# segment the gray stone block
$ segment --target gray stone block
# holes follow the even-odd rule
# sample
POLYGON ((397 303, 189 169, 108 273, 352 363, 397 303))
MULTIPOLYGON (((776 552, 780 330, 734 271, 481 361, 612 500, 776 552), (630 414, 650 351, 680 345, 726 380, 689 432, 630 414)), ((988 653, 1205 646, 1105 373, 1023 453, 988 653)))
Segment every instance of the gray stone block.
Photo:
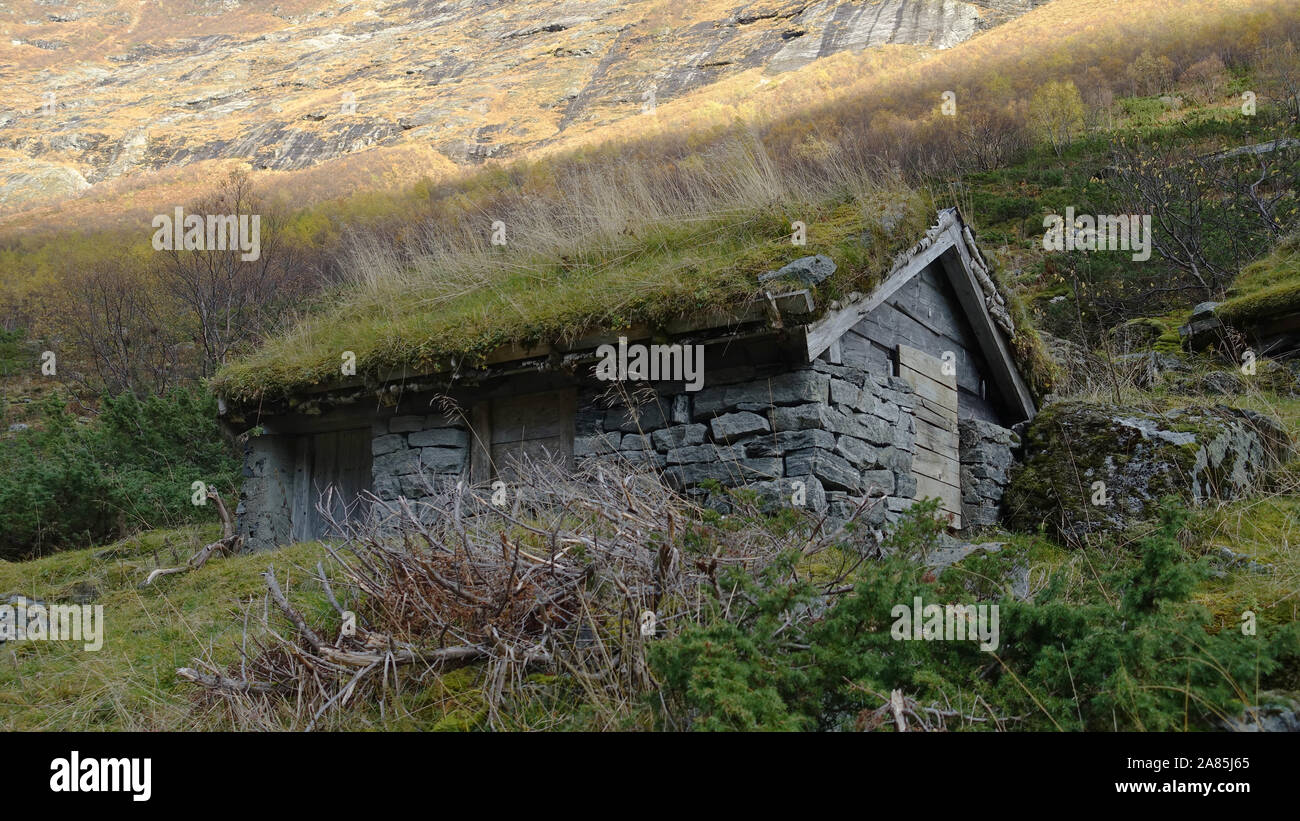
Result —
POLYGON ((788 453, 785 458, 785 475, 812 475, 817 477, 826 488, 854 492, 860 489, 861 473, 844 459, 828 451, 815 448, 788 453))
POLYGON ((898 496, 905 498, 914 498, 917 491, 917 481, 915 476, 908 472, 895 471, 895 488, 894 493, 898 496))
POLYGON ((879 463, 882 467, 886 467, 896 471, 901 470, 905 470, 910 471, 912 463, 912 455, 907 452, 891 446, 884 448, 880 451, 879 463))
POLYGON ((648 432, 668 426, 671 422, 663 405, 669 400, 665 399, 658 402, 651 403, 633 408, 613 408, 606 413, 604 424, 606 430, 627 433, 648 432))
POLYGON ((691 397, 686 393, 681 393, 673 396, 672 410, 671 414, 672 422, 676 424, 688 424, 691 420, 691 397))
POLYGON ((617 433, 611 433, 591 436, 574 437, 574 458, 592 457, 610 454, 616 451, 621 442, 621 436, 617 433))
POLYGON ((407 448, 373 458, 372 471, 376 477, 385 474, 399 476, 417 472, 419 468, 419 458, 421 450, 407 448))
POLYGON ((873 444, 880 445, 888 445, 895 444, 897 425, 891 425, 879 417, 871 414, 857 413, 853 417, 862 432, 852 434, 873 444))
POLYGON ((398 477, 399 484, 402 496, 413 500, 429 495, 430 491, 436 491, 436 487, 433 483, 433 478, 430 474, 418 473, 398 477))
POLYGON ((782 475, 782 460, 777 458, 759 458, 740 461, 717 461, 686 464, 669 465, 664 472, 665 477, 674 488, 688 487, 710 479, 729 485, 739 485, 754 481, 778 478, 782 475))
POLYGON ((463 470, 468 454, 468 450, 463 448, 426 447, 419 450, 421 465, 425 471, 436 473, 458 473, 463 470))
POLYGON ((446 427, 436 429, 419 431, 409 434, 408 441, 411 447, 439 446, 444 447, 467 447, 469 443, 469 433, 465 430, 455 428, 446 427))
POLYGON ((771 409, 769 417, 773 430, 780 432, 807 429, 825 429, 828 410, 825 406, 816 404, 805 404, 789 407, 779 407, 771 409))
POLYGON ((386 501, 396 500, 401 493, 399 478, 393 475, 384 473, 374 475, 372 486, 372 492, 379 498, 386 501))
POLYGON ((893 495, 896 491, 895 473, 890 470, 871 470, 862 472, 861 477, 861 489, 870 495, 893 495))
POLYGON ((762 283, 789 277, 797 280, 805 286, 814 286, 820 283, 833 274, 837 267, 832 259, 824 255, 818 254, 797 259, 777 270, 759 274, 758 281, 762 283))
POLYGON ((372 441, 372 456, 379 456, 393 452, 406 447, 405 437, 399 434, 386 434, 381 436, 375 437, 372 441))
POLYGON ((775 434, 759 436, 744 443, 745 451, 748 456, 780 456, 790 451, 818 447, 828 450, 834 449, 836 443, 834 435, 824 430, 814 428, 805 430, 783 431, 775 434))
POLYGON ((878 463, 879 453, 878 449, 859 439, 849 436, 839 436, 835 444, 834 452, 844 458, 851 464, 860 469, 874 466, 878 463))
POLYGON ((809 369, 776 374, 769 379, 760 381, 761 393, 758 402, 779 405, 789 405, 799 403, 813 402, 825 404, 829 398, 830 376, 809 369))
POLYGON ((702 424, 681 424, 655 431, 652 435, 652 442, 657 450, 666 451, 679 447, 702 444, 706 441, 708 430, 707 426, 702 424))
POLYGON ((710 425, 714 439, 718 441, 732 441, 752 434, 769 432, 771 428, 768 420, 752 412, 737 412, 714 417, 710 421, 710 425))
POLYGON ((641 451, 653 449, 652 441, 650 435, 629 433, 624 435, 621 441, 619 450, 623 451, 641 451))
POLYGON ((732 446, 711 444, 686 446, 669 450, 666 455, 666 462, 670 465, 722 461, 727 460, 734 461, 745 457, 743 446, 737 445, 732 446))
POLYGON ((852 409, 856 409, 862 401, 862 391, 853 384, 837 378, 831 378, 829 385, 830 401, 834 404, 847 406, 852 409))
POLYGON ((787 508, 806 510, 818 513, 825 512, 827 505, 826 492, 819 481, 813 476, 796 476, 767 481, 752 482, 746 487, 757 494, 759 507, 767 513, 787 508), (802 496, 802 504, 796 504, 796 495, 802 496))

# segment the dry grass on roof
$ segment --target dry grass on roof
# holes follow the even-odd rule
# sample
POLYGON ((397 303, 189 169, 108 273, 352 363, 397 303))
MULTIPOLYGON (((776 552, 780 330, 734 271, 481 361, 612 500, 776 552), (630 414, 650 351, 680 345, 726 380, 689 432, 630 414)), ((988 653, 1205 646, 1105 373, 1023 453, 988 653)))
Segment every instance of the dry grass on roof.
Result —
POLYGON ((509 214, 469 214, 456 232, 431 233, 400 247, 355 243, 350 252, 351 281, 322 301, 320 308, 246 358, 225 367, 216 378, 217 391, 237 401, 280 398, 302 389, 338 381, 344 351, 357 355, 357 374, 375 380, 399 368, 415 373, 445 370, 453 360, 472 365, 503 344, 569 340, 595 330, 616 330, 640 322, 661 323, 695 313, 727 309, 759 293, 757 275, 809 254, 827 254, 840 267, 819 289, 819 305, 850 290, 865 290, 890 268, 896 255, 916 242, 935 218, 935 203, 928 194, 902 185, 897 176, 853 160, 842 150, 798 168, 778 168, 754 142, 738 140, 670 165, 628 164, 620 176, 574 175, 556 197, 521 200, 509 214), (807 245, 791 244, 793 221, 807 224, 807 245), (493 222, 503 223, 507 245, 492 245, 493 222))

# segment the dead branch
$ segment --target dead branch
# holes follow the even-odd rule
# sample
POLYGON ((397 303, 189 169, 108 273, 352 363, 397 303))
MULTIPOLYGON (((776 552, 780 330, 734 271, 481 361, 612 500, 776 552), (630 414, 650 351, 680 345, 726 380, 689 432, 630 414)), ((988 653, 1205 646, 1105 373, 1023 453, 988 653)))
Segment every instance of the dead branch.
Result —
MULTIPOLYGON (((510 506, 495 506, 484 489, 427 478, 424 498, 383 501, 363 495, 363 514, 345 517, 328 490, 317 508, 332 533, 322 547, 332 567, 319 563, 305 574, 317 582, 328 604, 329 624, 309 622, 308 611, 292 602, 273 570, 265 572, 267 613, 250 610, 261 629, 243 639, 249 651, 222 673, 181 675, 204 690, 200 697, 225 701, 242 720, 262 714, 268 693, 279 692, 302 728, 313 729, 351 702, 392 703, 389 694, 402 678, 471 663, 482 664, 480 684, 490 726, 505 726, 505 702, 521 689, 528 671, 538 668, 577 676, 588 692, 623 706, 634 703, 655 686, 646 655, 648 637, 641 635, 641 615, 651 611, 659 624, 693 624, 723 598, 717 574, 728 567, 758 571, 790 547, 810 555, 844 536, 843 528, 830 533, 811 515, 803 535, 775 538, 758 516, 741 526, 713 524, 694 503, 670 490, 656 476, 631 469, 618 476, 599 466, 572 472, 535 464, 518 466, 510 506), (711 546, 712 556, 686 558, 682 546, 684 536, 711 546)), ((855 516, 881 500, 865 498, 855 516)))
POLYGON ((207 498, 215 502, 222 527, 222 538, 205 546, 195 553, 184 565, 167 568, 155 568, 141 584, 141 588, 149 586, 157 579, 163 576, 187 572, 200 569, 216 554, 230 555, 238 551, 242 540, 235 532, 235 522, 216 489, 208 489, 207 498))

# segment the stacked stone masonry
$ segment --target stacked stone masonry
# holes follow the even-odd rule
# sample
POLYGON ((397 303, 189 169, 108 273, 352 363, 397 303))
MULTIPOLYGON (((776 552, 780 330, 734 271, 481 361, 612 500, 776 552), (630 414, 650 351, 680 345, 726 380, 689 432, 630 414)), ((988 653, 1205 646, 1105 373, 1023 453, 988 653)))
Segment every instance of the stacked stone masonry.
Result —
POLYGON ((634 410, 619 408, 601 411, 593 395, 580 405, 574 449, 575 459, 647 464, 661 471, 671 486, 725 511, 728 500, 700 487, 711 479, 728 487, 747 486, 769 507, 792 504, 801 483, 806 508, 845 518, 868 496, 874 499, 861 516, 868 524, 891 521, 910 504, 917 485, 911 471, 914 446, 913 396, 907 383, 892 376, 881 377, 819 360, 802 368, 778 370, 765 375, 759 368, 742 368, 714 376, 709 387, 699 392, 665 395, 634 410))
POLYGON ((1013 431, 982 420, 969 419, 958 422, 960 458, 960 484, 962 495, 962 515, 965 528, 995 525, 999 522, 1002 498, 1010 479, 1010 471, 1017 458, 1021 442, 1019 436, 1013 431))
POLYGON ((438 414, 424 416, 402 415, 374 422, 372 445, 372 492, 381 500, 390 501, 403 497, 414 500, 434 495, 446 481, 459 479, 467 467, 470 453, 470 433, 463 423, 438 414))

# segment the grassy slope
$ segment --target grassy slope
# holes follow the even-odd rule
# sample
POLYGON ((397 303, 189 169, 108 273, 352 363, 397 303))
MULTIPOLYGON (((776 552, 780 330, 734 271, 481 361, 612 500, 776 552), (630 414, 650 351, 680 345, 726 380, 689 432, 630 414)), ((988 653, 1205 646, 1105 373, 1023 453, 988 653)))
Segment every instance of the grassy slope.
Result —
MULTIPOLYGON (((104 605, 106 637, 102 651, 87 654, 79 644, 47 642, 0 646, 0 730, 172 730, 229 728, 223 716, 194 709, 190 700, 196 689, 176 677, 175 669, 209 657, 224 666, 237 660, 246 603, 259 613, 265 587, 261 575, 271 563, 291 598, 303 608, 309 620, 324 622, 327 608, 314 582, 304 580, 325 554, 316 543, 295 545, 275 552, 215 560, 197 572, 164 578, 150 589, 137 587, 156 561, 171 564, 166 539, 184 556, 190 545, 215 534, 209 529, 149 533, 108 548, 72 551, 22 563, 0 563, 0 593, 17 592, 51 601, 67 600, 91 586, 99 592, 95 603, 104 605)), ((1212 612, 1212 629, 1235 629, 1244 609, 1256 610, 1262 626, 1300 620, 1300 494, 1300 472, 1293 468, 1279 476, 1279 491, 1198 510, 1188 533, 1195 553, 1211 556, 1222 546, 1273 568, 1267 575, 1235 567, 1201 585, 1194 600, 1212 612)), ((372 705, 347 711, 331 729, 458 730, 480 728, 485 715, 476 692, 480 668, 470 667, 439 676, 427 676, 422 685, 392 697, 381 711, 372 705)), ((1067 573, 1071 598, 1080 601, 1118 592, 1098 590, 1098 576, 1137 559, 1131 551, 1101 547, 1067 552, 1039 535, 990 533, 985 538, 1010 543, 995 561, 1029 561, 1031 587, 1038 588, 1052 572, 1067 573)), ((582 713, 571 701, 561 708, 553 693, 513 718, 522 728, 581 726, 582 713)), ((1257 395, 1250 404, 1280 412, 1294 434, 1300 433, 1300 401, 1257 395)), ((282 716, 272 719, 272 728, 289 729, 282 716)), ((551 692, 539 677, 537 691, 551 692)))
MULTIPOLYGON (((176 668, 194 666, 194 659, 214 659, 221 668, 237 660, 243 635, 245 606, 252 601, 249 634, 255 640, 265 589, 262 573, 272 564, 283 588, 310 620, 324 622, 329 607, 314 581, 303 581, 327 555, 316 542, 294 545, 269 554, 246 555, 214 560, 198 571, 162 578, 148 589, 138 585, 157 564, 172 565, 168 541, 185 557, 192 546, 216 536, 216 527, 153 532, 103 548, 70 551, 23 563, 0 563, 0 594, 18 593, 52 602, 67 601, 90 588, 98 591, 93 603, 104 606, 105 637, 102 650, 87 653, 78 642, 29 642, 0 645, 0 731, 62 730, 73 731, 230 730, 227 718, 218 711, 197 710, 191 699, 198 689, 176 676, 176 668)), ((328 726, 333 729, 461 730, 474 728, 485 715, 476 691, 479 669, 469 668, 425 678, 424 686, 392 696, 385 708, 351 710, 328 726)), ((293 729, 289 724, 272 724, 269 729, 293 729)))
MULTIPOLYGON (((216 534, 214 530, 155 532, 112 546, 113 558, 97 558, 100 548, 72 551, 22 563, 0 563, 0 589, 57 602, 89 586, 100 592, 93 602, 104 606, 105 642, 100 652, 87 652, 77 643, 35 642, 0 647, 0 727, 10 730, 58 729, 69 730, 127 729, 136 730, 182 729, 189 726, 186 686, 175 677, 176 667, 186 666, 206 648, 216 648, 221 657, 230 658, 237 645, 239 602, 263 592, 259 576, 269 560, 263 556, 246 556, 212 562, 199 572, 166 578, 150 590, 137 587, 153 566, 154 549, 165 565, 171 558, 165 539, 187 556, 190 543, 216 534)), ((280 567, 308 558, 310 551, 299 545, 273 557, 280 567)))

